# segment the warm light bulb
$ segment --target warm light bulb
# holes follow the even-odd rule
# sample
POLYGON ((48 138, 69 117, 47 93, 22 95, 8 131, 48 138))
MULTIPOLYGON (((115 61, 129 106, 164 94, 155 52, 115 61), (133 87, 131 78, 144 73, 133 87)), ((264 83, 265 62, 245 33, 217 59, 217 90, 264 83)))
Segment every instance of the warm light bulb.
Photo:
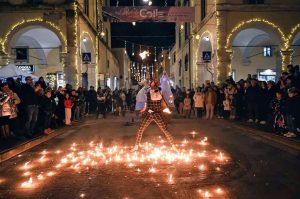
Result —
POLYGON ((135 26, 136 24, 136 22, 132 22, 132 25, 135 26))

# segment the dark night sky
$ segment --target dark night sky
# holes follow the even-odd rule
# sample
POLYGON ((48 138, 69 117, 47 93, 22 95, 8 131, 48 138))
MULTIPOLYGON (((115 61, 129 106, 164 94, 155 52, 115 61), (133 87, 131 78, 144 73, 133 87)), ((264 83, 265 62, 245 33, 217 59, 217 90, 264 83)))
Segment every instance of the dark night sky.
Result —
MULTIPOLYGON (((133 26, 132 23, 112 23, 112 47, 115 48, 120 47, 124 47, 124 40, 138 44, 152 46, 171 46, 175 41, 175 23, 152 23, 137 23, 136 26, 133 26), (165 37, 152 37, 154 36, 167 36, 165 37), (146 37, 138 37, 140 36, 148 36, 146 37), (129 37, 122 37, 124 36, 131 36, 129 37)), ((132 6, 132 0, 119 0, 119 6, 132 6)), ((164 0, 152 0, 154 6, 164 6, 165 2, 164 0)), ((142 6, 146 4, 142 0, 135 0, 135 6, 142 6)), ((168 0, 168 6, 174 6, 175 0, 168 0)), ((127 49, 130 54, 131 52, 131 43, 127 43, 127 49)), ((116 6, 117 0, 111 0, 111 6, 116 6)), ((140 47, 135 46, 135 50, 138 52, 140 47)), ((162 51, 160 47, 157 51, 158 52, 162 51)))

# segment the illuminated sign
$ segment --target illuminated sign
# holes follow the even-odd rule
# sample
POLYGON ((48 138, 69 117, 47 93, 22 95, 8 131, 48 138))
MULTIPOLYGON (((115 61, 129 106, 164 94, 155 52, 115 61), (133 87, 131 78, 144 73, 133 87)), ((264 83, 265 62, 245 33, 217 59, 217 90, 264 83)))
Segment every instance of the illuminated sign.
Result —
POLYGON ((34 73, 35 66, 33 65, 16 65, 18 68, 24 71, 26 71, 26 72, 31 74, 34 73))

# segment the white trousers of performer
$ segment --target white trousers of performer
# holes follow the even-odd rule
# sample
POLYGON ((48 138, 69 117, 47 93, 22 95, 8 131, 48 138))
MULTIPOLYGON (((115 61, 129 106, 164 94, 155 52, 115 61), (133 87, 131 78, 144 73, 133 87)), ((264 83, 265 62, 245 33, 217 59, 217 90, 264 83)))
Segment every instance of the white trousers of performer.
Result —
POLYGON ((214 105, 210 104, 206 104, 206 119, 208 119, 212 120, 214 115, 214 105))
POLYGON ((65 108, 65 123, 66 125, 70 125, 71 123, 71 108, 65 108))

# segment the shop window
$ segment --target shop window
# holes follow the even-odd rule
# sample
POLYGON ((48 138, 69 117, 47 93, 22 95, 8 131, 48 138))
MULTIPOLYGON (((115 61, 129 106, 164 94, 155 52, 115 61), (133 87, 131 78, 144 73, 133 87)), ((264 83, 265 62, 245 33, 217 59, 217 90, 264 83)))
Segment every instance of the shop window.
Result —
POLYGON ((179 76, 181 76, 182 70, 182 64, 180 59, 179 64, 179 72, 178 70, 179 74, 178 72, 179 76))
POLYGON ((263 53, 264 57, 272 57, 272 48, 269 46, 265 46, 267 47, 264 47, 263 53))
POLYGON ((207 4, 206 0, 201 0, 201 20, 203 20, 205 18, 206 14, 206 10, 207 4))
POLYGON ((84 0, 84 12, 88 17, 89 15, 89 0, 84 0))
POLYGON ((246 4, 264 4, 264 0, 246 0, 246 4))
POLYGON ((186 54, 185 59, 185 71, 188 71, 189 66, 187 65, 189 65, 188 54, 186 54))
POLYGON ((16 61, 18 61, 27 62, 28 60, 29 55, 29 51, 27 47, 19 47, 15 48, 16 57, 16 61))
POLYGON ((189 0, 184 0, 184 6, 189 6, 189 0))
POLYGON ((176 52, 174 52, 173 55, 173 63, 177 62, 176 61, 176 52))
POLYGON ((179 33, 178 38, 179 49, 180 47, 181 49, 181 30, 179 30, 178 35, 179 33))
POLYGON ((188 23, 185 23, 184 30, 185 28, 185 40, 187 40, 189 35, 189 31, 187 30, 189 30, 188 25, 188 23))

